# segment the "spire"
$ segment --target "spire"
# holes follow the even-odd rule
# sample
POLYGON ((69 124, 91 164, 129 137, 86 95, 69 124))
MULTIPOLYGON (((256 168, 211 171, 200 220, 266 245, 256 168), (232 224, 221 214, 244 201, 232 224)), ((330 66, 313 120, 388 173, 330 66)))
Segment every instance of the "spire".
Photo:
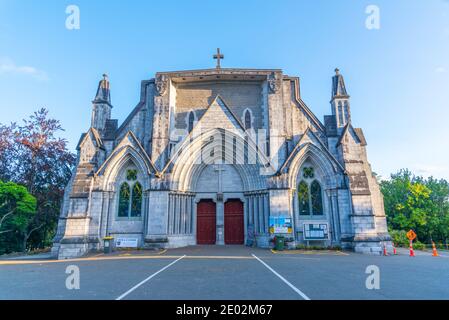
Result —
POLYGON ((337 129, 339 135, 347 123, 350 123, 351 119, 350 102, 350 98, 346 90, 344 79, 342 75, 341 76, 340 71, 337 67, 335 70, 335 74, 332 78, 332 97, 330 102, 332 110, 332 115, 334 116, 337 129))
POLYGON ((337 67, 335 70, 335 76, 333 76, 332 81, 332 98, 339 97, 348 97, 348 96, 345 85, 343 76, 340 73, 340 71, 337 67))
POLYGON ((107 124, 110 120, 111 116, 111 110, 112 108, 110 94, 110 86, 108 76, 105 74, 103 74, 103 79, 99 83, 96 95, 92 103, 92 108, 91 127, 97 129, 99 133, 103 136, 106 130, 107 124))
POLYGON ((105 103, 111 104, 110 89, 109 81, 108 76, 107 74, 103 74, 103 78, 99 83, 97 91, 95 98, 93 102, 96 103, 105 103))

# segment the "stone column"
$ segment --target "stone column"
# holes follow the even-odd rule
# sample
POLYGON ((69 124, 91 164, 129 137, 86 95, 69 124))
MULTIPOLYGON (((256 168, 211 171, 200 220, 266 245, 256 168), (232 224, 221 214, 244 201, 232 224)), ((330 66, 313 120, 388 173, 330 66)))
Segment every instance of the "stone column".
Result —
POLYGON ((269 221, 269 203, 268 194, 265 194, 264 197, 264 227, 265 225, 264 233, 268 233, 269 225, 268 227, 269 221))
POLYGON ((179 195, 178 193, 175 197, 175 223, 174 234, 179 234, 179 226, 181 218, 181 212, 179 204, 180 204, 179 199, 179 195))
POLYGON ((334 233, 335 231, 335 241, 339 241, 341 233, 341 223, 339 214, 338 210, 337 195, 337 190, 332 190, 330 194, 331 209, 334 217, 334 222, 335 228, 334 233))
POLYGON ((217 200, 216 203, 216 244, 219 245, 223 245, 225 244, 224 239, 224 204, 223 200, 217 200))
MULTIPOLYGON (((247 213, 248 211, 248 223, 253 225, 254 227, 253 212, 252 196, 248 195, 246 199, 248 208, 247 213)), ((254 231, 256 231, 255 228, 254 231)))
POLYGON ((265 233, 264 230, 265 230, 264 217, 264 205, 263 196, 264 195, 260 194, 257 196, 258 200, 258 213, 260 228, 259 226, 260 232, 261 233, 265 233))

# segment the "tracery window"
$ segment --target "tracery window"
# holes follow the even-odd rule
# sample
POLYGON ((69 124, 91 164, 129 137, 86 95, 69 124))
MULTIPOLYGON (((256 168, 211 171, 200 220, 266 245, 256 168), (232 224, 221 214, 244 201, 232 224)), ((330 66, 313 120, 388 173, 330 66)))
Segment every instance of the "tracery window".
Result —
POLYGON ((143 191, 142 186, 137 180, 137 170, 133 169, 126 171, 126 177, 127 181, 122 183, 120 187, 119 194, 118 217, 122 218, 126 218, 133 217, 131 218, 141 217, 142 213, 142 195, 143 191))
POLYGON ((303 179, 298 185, 297 191, 299 208, 299 215, 324 215, 323 208, 322 188, 318 180, 314 179, 315 175, 312 167, 304 167, 302 174, 303 179))

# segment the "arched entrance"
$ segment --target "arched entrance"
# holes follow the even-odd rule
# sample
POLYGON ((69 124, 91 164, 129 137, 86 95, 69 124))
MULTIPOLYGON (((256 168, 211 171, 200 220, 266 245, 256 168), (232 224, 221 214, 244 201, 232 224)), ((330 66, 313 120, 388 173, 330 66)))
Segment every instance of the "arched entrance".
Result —
POLYGON ((197 205, 197 244, 216 244, 216 207, 215 203, 211 200, 201 200, 197 205))
POLYGON ((230 199, 225 203, 224 210, 224 222, 225 244, 244 244, 244 209, 242 201, 239 199, 230 199))

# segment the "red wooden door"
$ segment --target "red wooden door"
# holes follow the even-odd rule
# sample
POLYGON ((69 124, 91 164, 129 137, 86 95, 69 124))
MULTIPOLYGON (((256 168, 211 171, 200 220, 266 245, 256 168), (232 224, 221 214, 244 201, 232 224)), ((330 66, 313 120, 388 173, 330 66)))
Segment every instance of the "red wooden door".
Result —
POLYGON ((201 200, 197 205, 197 244, 215 244, 216 240, 216 207, 215 203, 211 200, 201 200))
POLYGON ((244 214, 243 203, 239 200, 230 200, 225 203, 224 217, 225 223, 225 244, 244 244, 244 214))

